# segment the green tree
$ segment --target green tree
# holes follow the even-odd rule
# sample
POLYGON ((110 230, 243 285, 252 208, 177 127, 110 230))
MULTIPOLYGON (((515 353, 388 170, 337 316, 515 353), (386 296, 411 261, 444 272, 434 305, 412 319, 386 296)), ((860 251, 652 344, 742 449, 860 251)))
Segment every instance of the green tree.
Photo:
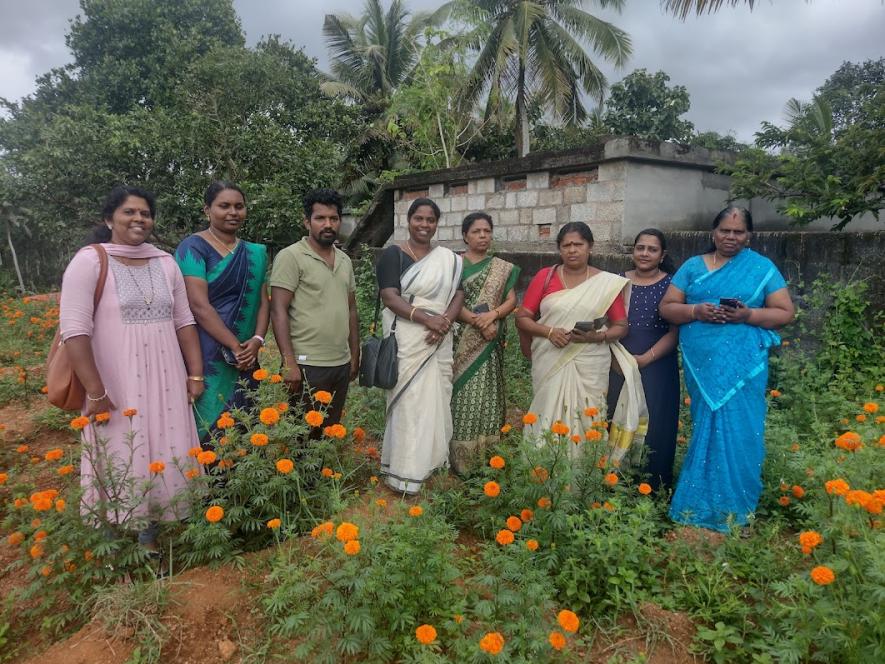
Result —
POLYGON ((684 86, 668 86, 669 77, 663 70, 650 75, 644 68, 633 72, 611 87, 603 120, 612 133, 662 141, 671 140, 688 143, 693 131, 693 123, 679 118, 690 109, 689 94, 684 86))
POLYGON ((717 12, 723 5, 736 6, 740 4, 745 4, 751 10, 753 9, 758 0, 660 0, 664 11, 677 16, 684 20, 691 13, 699 14, 717 12))
POLYGON ((827 80, 817 91, 817 95, 828 103, 832 113, 834 131, 839 132, 852 125, 863 124, 870 128, 874 119, 866 115, 864 109, 875 97, 885 84, 885 57, 877 60, 868 60, 861 64, 845 62, 827 80))
MULTIPOLYGON (((632 52, 630 38, 624 31, 582 9, 583 0, 539 0, 531 3, 518 0, 478 0, 468 3, 457 0, 443 6, 439 11, 467 21, 471 28, 464 37, 465 43, 478 54, 462 98, 467 105, 474 104, 486 90, 491 100, 512 96, 514 103, 514 130, 517 154, 522 157, 530 150, 530 130, 529 115, 532 107, 551 112, 555 118, 570 124, 579 124, 588 116, 581 97, 585 93, 600 101, 607 85, 606 78, 585 49, 585 42, 596 55, 621 67, 632 52)), ((602 8, 622 9, 624 0, 598 0, 594 3, 602 8)))
POLYGON ((858 102, 856 113, 844 116, 857 118, 854 122, 837 129, 829 101, 818 94, 811 103, 803 103, 791 98, 786 107, 787 126, 781 127, 765 121, 756 136, 756 148, 744 152, 734 165, 723 170, 732 175, 732 196, 743 198, 757 196, 774 201, 778 210, 802 225, 818 219, 833 218, 833 230, 843 229, 857 214, 872 213, 878 220, 880 211, 885 204, 885 162, 882 158, 882 147, 885 143, 885 85, 880 84, 875 94, 858 102))
POLYGON ((726 150, 735 152, 739 152, 750 147, 746 144, 738 141, 735 136, 729 133, 724 135, 714 131, 697 132, 691 137, 690 142, 691 145, 717 150, 726 150))

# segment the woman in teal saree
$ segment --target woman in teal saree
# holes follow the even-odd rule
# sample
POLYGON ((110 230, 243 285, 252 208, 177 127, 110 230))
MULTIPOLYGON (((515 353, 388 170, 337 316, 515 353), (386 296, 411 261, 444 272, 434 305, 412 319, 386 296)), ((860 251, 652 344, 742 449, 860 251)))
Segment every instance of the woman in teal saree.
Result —
POLYGON ((265 279, 268 261, 266 246, 241 240, 236 236, 246 217, 245 197, 239 187, 229 182, 215 182, 206 190, 204 211, 209 223, 208 228, 184 239, 176 249, 175 256, 184 277, 190 307, 196 320, 204 366, 205 389, 202 395, 194 404, 194 413, 201 444, 208 445, 217 420, 222 412, 247 405, 244 393, 237 385, 241 380, 254 385, 252 371, 257 368, 258 352, 263 345, 269 322, 269 302, 266 294, 265 279))
POLYGON ((663 318, 680 326, 680 343, 686 386, 691 398, 692 436, 671 503, 670 516, 674 521, 724 532, 746 524, 756 508, 761 491, 761 471, 764 458, 764 434, 769 348, 781 344, 776 330, 792 321, 795 312, 784 279, 772 261, 746 247, 752 230, 752 217, 747 209, 730 207, 720 212, 713 223, 713 252, 691 258, 676 272, 659 308, 663 318))
POLYGON ((475 212, 466 216, 462 224, 462 235, 468 248, 464 255, 462 279, 466 299, 454 337, 455 349, 452 410, 454 432, 450 447, 451 467, 459 474, 463 473, 484 456, 485 449, 499 438, 505 415, 503 363, 503 348, 505 333, 503 321, 516 307, 515 287, 520 268, 499 258, 488 256, 493 234, 493 221, 485 212, 475 212))

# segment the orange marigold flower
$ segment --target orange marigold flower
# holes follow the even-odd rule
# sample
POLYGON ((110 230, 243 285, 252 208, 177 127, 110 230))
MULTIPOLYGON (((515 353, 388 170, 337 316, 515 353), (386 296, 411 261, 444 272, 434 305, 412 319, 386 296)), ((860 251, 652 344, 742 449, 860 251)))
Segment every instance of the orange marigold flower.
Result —
POLYGON ((197 458, 197 462, 202 465, 209 465, 215 462, 217 458, 216 452, 209 450, 205 450, 198 453, 197 458))
POLYGON ((571 443, 572 442, 576 445, 580 443, 581 441, 581 436, 577 434, 574 434, 570 436, 571 443))
POLYGON ((512 544, 515 538, 512 531, 507 529, 501 529, 497 534, 495 539, 498 544, 504 546, 512 544))
POLYGON ((252 445, 260 447, 265 446, 269 443, 269 439, 267 435, 262 433, 255 433, 250 436, 250 441, 252 445))
POLYGON ((224 514, 224 509, 220 506, 214 505, 209 507, 205 513, 205 519, 211 523, 215 523, 219 521, 223 518, 224 514))
POLYGON ((864 414, 859 414, 855 416, 855 420, 860 423, 866 422, 867 418, 868 417, 864 414))
POLYGON ((56 461, 60 459, 64 456, 63 450, 59 448, 54 448, 54 449, 47 451, 44 457, 46 461, 56 461))
POLYGON ((489 458, 489 466, 494 469, 502 469, 505 467, 506 463, 503 457, 496 455, 489 458))
POLYGON ((162 461, 155 461, 150 463, 148 468, 151 473, 156 474, 160 474, 164 472, 165 468, 165 463, 162 461))
POLYGON ((380 498, 375 500, 375 504, 379 507, 381 508, 385 508, 387 507, 387 503, 386 499, 380 498))
POLYGON ((38 544, 34 544, 29 550, 29 553, 32 559, 36 559, 42 557, 44 554, 44 549, 42 545, 38 544))
POLYGON ((276 425, 279 421, 280 417, 280 413, 278 409, 268 407, 270 408, 263 408, 260 412, 259 418, 262 423, 268 426, 276 425))
POLYGON ((196 468, 191 468, 185 471, 184 475, 186 479, 191 480, 199 476, 201 472, 196 468))
POLYGON ((359 528, 355 524, 348 522, 342 522, 337 528, 335 532, 336 538, 337 539, 342 542, 346 542, 358 539, 359 535, 359 528))
POLYGON ((822 536, 818 532, 811 530, 813 531, 806 531, 800 532, 798 538, 804 553, 807 548, 808 549, 808 553, 823 542, 822 536))
POLYGON ((41 395, 42 394, 48 394, 48 386, 45 385, 40 388, 41 395))
POLYGON ((835 580, 835 574, 833 570, 827 566, 821 565, 813 568, 810 572, 811 579, 816 584, 822 586, 832 584, 835 580))
POLYGON ((453 617, 454 622, 457 624, 461 624, 463 621, 463 615, 459 614, 455 614, 453 617))
POLYGON ((586 407, 583 412, 586 417, 594 418, 599 415, 599 410, 594 407, 586 407))
POLYGON ((190 448, 188 451, 188 456, 191 457, 195 458, 199 455, 203 448, 199 447, 195 447, 197 446, 190 448))
POLYGON ((52 503, 51 499, 38 499, 32 503, 33 508, 37 511, 46 511, 52 508, 52 503))
POLYGON ((378 482, 379 481, 377 476, 372 475, 369 479, 371 485, 375 486, 378 482))
POLYGON ((77 570, 76 569, 76 565, 72 562, 68 561, 69 562, 65 562, 64 567, 67 572, 72 573, 77 570))
POLYGON ((327 404, 331 403, 333 396, 329 391, 319 390, 314 393, 313 398, 316 401, 323 404, 327 404))
POLYGON ((39 542, 45 539, 48 535, 48 534, 45 530, 41 530, 39 531, 38 531, 33 535, 35 542, 39 542))
POLYGON ((5 484, 8 480, 8 474, 4 472, 5 473, 0 473, 0 485, 5 484))
POLYGON ((328 521, 317 525, 312 529, 311 533, 311 537, 315 538, 326 537, 331 536, 334 530, 334 522, 328 521))
POLYGON ((580 621, 577 615, 573 612, 564 608, 557 615, 557 620, 562 629, 570 633, 574 633, 579 629, 580 621))
POLYGON ((785 507, 789 505, 791 501, 789 497, 787 496, 782 496, 777 500, 780 505, 785 507))
POLYGON ((608 458, 605 454, 598 459, 597 464, 597 468, 602 469, 603 469, 607 466, 608 462, 608 458))
POLYGON ((878 383, 875 387, 876 392, 882 393, 881 392, 885 391, 885 385, 879 384, 878 383))
POLYGON ((16 498, 14 501, 14 505, 15 509, 18 509, 28 504, 27 500, 23 498, 16 498))
POLYGON ((252 377, 257 381, 262 381, 268 378, 270 374, 267 370, 263 368, 259 368, 252 373, 252 377))
POLYGON ((871 414, 876 413, 879 409, 878 403, 873 402, 867 402, 863 404, 863 410, 867 413, 871 414))
POLYGON ((416 628, 415 632, 417 641, 424 645, 428 645, 437 639, 437 633, 434 627, 428 624, 424 624, 416 628))
POLYGON ((350 556, 355 556, 360 552, 361 548, 360 542, 357 540, 351 540, 343 544, 343 549, 346 554, 350 556))
POLYGON ((10 534, 7 538, 7 543, 11 546, 17 546, 24 542, 25 538, 24 534, 18 531, 17 531, 10 534))
POLYGON ((275 466, 277 471, 283 474, 288 474, 292 472, 294 468, 294 464, 292 460, 285 458, 277 460, 275 466))
POLYGON ((365 431, 362 427, 356 426, 352 431, 352 437, 356 443, 361 443, 365 439, 366 435, 365 431))
POLYGON ((548 509, 551 507, 552 503, 550 498, 546 496, 542 496, 537 501, 537 506, 542 509, 548 509))
POLYGON ((409 508, 408 513, 410 517, 420 517, 423 513, 423 507, 416 505, 409 508))
POLYGON ((877 416, 875 421, 877 425, 878 424, 882 424, 885 423, 885 416, 877 416))
POLYGON ((225 470, 232 468, 234 464, 233 460, 229 459, 223 459, 219 461, 218 466, 220 469, 225 470))
POLYGON ((16 449, 16 452, 23 454, 28 452, 30 448, 25 444, 21 444, 23 445, 19 445, 16 449))
POLYGON ((46 577, 50 576, 52 572, 52 568, 50 566, 46 565, 41 568, 40 573, 42 576, 46 577))
POLYGON ((604 478, 604 483, 609 486, 613 486, 617 484, 618 480, 618 476, 614 473, 607 473, 604 478))
POLYGON ((216 428, 224 430, 222 429, 232 428, 236 423, 232 416, 228 412, 224 412, 216 421, 216 428))
POLYGON ((526 542, 526 548, 530 551, 535 552, 539 547, 539 542, 535 539, 528 539, 526 542))
POLYGON ((40 518, 36 518, 31 521, 31 527, 36 529, 40 527, 42 523, 42 521, 40 518))
POLYGON ((879 498, 873 496, 865 503, 864 507, 868 513, 875 515, 881 514, 885 501, 879 498))
POLYGON ((94 557, 94 553, 90 550, 86 550, 84 553, 84 559, 87 561, 92 561, 94 557))
POLYGON ((490 481, 485 483, 483 490, 485 495, 492 498, 497 497, 500 493, 500 485, 496 482, 490 481))
POLYGON ((516 532, 520 530, 523 524, 520 518, 512 515, 506 519, 506 525, 509 530, 513 532, 516 532))
POLYGON ((782 392, 776 389, 772 389, 770 392, 770 396, 773 398, 778 398, 782 396, 782 392))
POLYGON ((826 492, 831 495, 836 495, 843 496, 849 491, 850 487, 846 481, 840 478, 827 481, 825 485, 826 492))
POLYGON ((481 650, 491 655, 498 655, 503 649, 505 642, 503 635, 498 632, 488 632, 480 640, 479 645, 481 650))
POLYGON ((336 423, 325 428, 324 433, 327 437, 339 439, 343 439, 347 434, 347 430, 341 423, 336 423))
POLYGON ((281 375, 279 374, 274 374, 270 376, 270 382, 273 384, 277 384, 281 383, 283 379, 281 375))
POLYGON ((607 510, 610 511, 614 511, 615 507, 613 504, 608 501, 605 501, 602 507, 607 510))
POLYGON ((536 423, 538 419, 537 414, 530 412, 523 414, 522 421, 524 425, 532 425, 536 423))
POLYGON ((279 402, 274 406, 277 411, 281 413, 283 413, 287 411, 289 407, 288 403, 284 402, 279 402))
POLYGON ((854 451, 862 446, 861 438, 860 435, 852 431, 848 431, 839 436, 835 441, 835 445, 841 449, 850 451, 854 451))
POLYGON ((795 498, 800 499, 805 496, 805 492, 804 488, 798 485, 793 485, 791 489, 792 493, 795 498))
POLYGON ((550 644, 554 649, 558 651, 563 649, 566 644, 566 638, 559 630, 555 630, 550 632, 548 639, 550 644))
POLYGON ((109 421, 111 416, 109 412, 103 412, 95 415, 94 419, 97 424, 103 424, 109 421))
POLYGON ((334 471, 331 468, 325 467, 321 469, 321 475, 326 478, 330 478, 334 475, 334 471))
POLYGON ((520 517, 523 522, 528 522, 532 520, 534 516, 533 510, 526 508, 520 511, 520 517))
POLYGON ((512 429, 512 425, 508 423, 505 423, 500 429, 501 433, 505 434, 509 433, 512 429))
POLYGON ((137 415, 137 409, 133 408, 126 408, 122 413, 124 417, 131 418, 137 415))
POLYGON ((312 427, 319 427, 323 422, 324 418, 323 414, 318 411, 314 410, 310 410, 303 416, 307 424, 312 427))
POLYGON ((652 493, 652 487, 647 483, 641 483, 638 487, 638 492, 643 495, 648 495, 652 493))
POLYGON ((549 477, 549 473, 545 467, 539 466, 535 466, 530 472, 530 477, 534 482, 541 483, 545 482, 549 477))
POLYGON ((559 420, 556 420, 551 426, 551 432, 557 435, 567 435, 569 432, 569 428, 566 424, 559 420))
POLYGON ((55 507, 56 511, 60 513, 64 511, 66 506, 66 501, 63 499, 59 499, 55 501, 55 507))
POLYGON ((860 490, 851 490, 846 493, 844 498, 847 505, 856 505, 861 507, 865 507, 868 501, 872 499, 872 495, 866 491, 860 490))
POLYGON ((71 420, 70 427, 75 430, 81 430, 87 426, 90 422, 89 418, 85 416, 79 416, 71 420))
POLYGON ((587 441, 592 442, 596 442, 602 439, 603 435, 600 430, 594 429, 589 429, 584 432, 584 436, 587 441))

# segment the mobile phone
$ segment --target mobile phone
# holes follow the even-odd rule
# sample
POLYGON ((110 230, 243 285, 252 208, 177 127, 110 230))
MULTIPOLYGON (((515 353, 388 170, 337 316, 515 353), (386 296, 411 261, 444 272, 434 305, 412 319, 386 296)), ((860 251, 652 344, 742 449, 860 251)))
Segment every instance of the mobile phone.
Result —
POLYGON ((489 307, 488 303, 482 303, 473 308, 472 313, 477 314, 486 313, 490 311, 490 307, 489 307))
POLYGON ((739 300, 735 298, 720 298, 719 303, 720 306, 727 306, 733 308, 739 308, 740 304, 739 300))
POLYGON ((573 329, 574 330, 584 333, 594 330, 594 325, 593 321, 579 321, 574 324, 573 329))
POLYGON ((597 331, 601 330, 604 327, 609 323, 607 316, 603 316, 593 320, 593 329, 597 331))
POLYGON ((225 347, 221 347, 221 352, 223 360, 229 365, 234 366, 234 367, 238 366, 238 362, 235 356, 229 349, 225 347))

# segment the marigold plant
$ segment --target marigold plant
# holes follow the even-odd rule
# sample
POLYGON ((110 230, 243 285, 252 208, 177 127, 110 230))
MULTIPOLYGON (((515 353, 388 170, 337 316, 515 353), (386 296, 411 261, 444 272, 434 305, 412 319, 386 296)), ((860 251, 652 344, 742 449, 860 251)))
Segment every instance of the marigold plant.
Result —
POLYGON ((498 531, 495 539, 498 544, 504 546, 514 543, 515 538, 512 531, 507 529, 503 529, 498 531))
POLYGON ((419 517, 423 514, 423 507, 416 505, 410 507, 408 511, 409 516, 414 518, 419 517))
POLYGON ((499 470, 505 467, 506 463, 503 457, 496 455, 489 458, 489 465, 491 468, 499 470))
POLYGON ((267 369, 259 368, 252 373, 252 377, 257 381, 262 381, 267 379, 270 375, 267 369))
POLYGON ((834 582, 836 577, 834 571, 828 566, 821 565, 813 568, 810 572, 810 577, 815 584, 822 586, 828 585, 834 582))
POLYGON ((162 474, 165 470, 165 463, 162 461, 155 461, 150 463, 148 468, 151 473, 156 474, 162 474))
POLYGON ((825 489, 828 494, 843 496, 850 490, 850 486, 844 479, 838 478, 837 479, 831 480, 825 482, 825 489))
POLYGON ((333 477, 334 473, 332 469, 328 467, 325 467, 321 469, 321 475, 325 478, 329 478, 333 477))
POLYGON ((283 474, 288 474, 292 472, 294 468, 294 462, 290 459, 284 458, 276 461, 275 467, 277 471, 283 474))
POLYGON ((792 493, 795 498, 800 499, 805 496, 805 492, 804 488, 798 485, 793 485, 791 489, 792 493))
POLYGON ((313 399, 318 402, 324 404, 330 404, 332 400, 333 396, 330 392, 322 390, 317 390, 313 395, 313 399))
POLYGON ((501 433, 505 434, 509 433, 512 429, 512 425, 508 423, 505 423, 500 429, 501 433))
POLYGON ((554 649, 558 651, 563 649, 566 644, 566 638, 559 630, 555 630, 550 632, 548 639, 550 644, 554 649))
POLYGON ((873 414, 878 412, 879 408, 878 404, 874 402, 867 402, 863 404, 863 410, 867 413, 873 414))
POLYGON ((557 435, 567 435, 569 432, 569 427, 563 422, 557 419, 551 426, 551 432, 557 435))
POLYGON ((331 536, 334 531, 334 523, 330 521, 326 521, 314 527, 311 531, 311 537, 317 539, 321 537, 326 537, 331 536))
POLYGON ((46 452, 44 457, 46 461, 55 461, 59 460, 63 458, 64 454, 63 450, 59 448, 55 448, 46 452))
POLYGON ((603 436, 600 430, 594 429, 590 429, 585 431, 584 436, 587 441, 592 442, 597 442, 601 440, 603 436))
POLYGON ((262 447, 268 445, 269 439, 267 435, 262 433, 255 433, 250 436, 250 440, 251 444, 257 447, 262 447))
POLYGON ((552 505, 551 499, 547 496, 541 496, 537 501, 537 506, 542 509, 549 509, 552 505))
POLYGON ((232 416, 227 412, 223 412, 216 422, 216 427, 219 429, 225 429, 232 428, 236 423, 232 416))
POLYGON ((522 421, 524 425, 532 425, 536 423, 538 419, 537 414, 530 412, 523 414, 522 421))
POLYGON ((361 547, 360 542, 354 539, 344 543, 343 548, 344 551, 347 555, 352 556, 359 554, 361 547))
POLYGON ((526 542, 526 548, 530 551, 534 552, 539 548, 539 544, 538 540, 534 539, 528 539, 526 542))
POLYGON ((497 482, 493 481, 489 481, 484 484, 483 491, 486 496, 494 498, 499 495, 501 490, 500 486, 497 482))
POLYGON ((216 461, 217 457, 216 452, 209 450, 205 450, 198 453, 197 458, 197 462, 202 465, 210 465, 216 461))
POLYGON ((336 539, 342 542, 346 542, 358 539, 359 535, 359 528, 355 524, 348 522, 342 522, 337 528, 335 532, 336 539))
POLYGON ((609 486, 615 486, 618 481, 618 476, 614 473, 607 473, 604 478, 604 483, 609 486))
POLYGON ((586 407, 583 412, 586 417, 594 418, 598 416, 599 412, 598 408, 594 407, 586 407))
POLYGON ((562 609, 557 615, 557 621, 564 631, 571 633, 575 633, 579 629, 580 621, 577 615, 572 610, 562 609))
POLYGON ((75 430, 81 430, 88 426, 90 422, 89 418, 85 416, 79 416, 72 419, 70 423, 70 427, 75 430))
POLYGON ((491 655, 498 655, 502 651, 505 644, 505 640, 502 634, 498 632, 488 632, 480 640, 479 645, 481 650, 491 655))
POLYGON ((638 492, 643 495, 648 495, 652 493, 652 487, 647 483, 641 483, 638 487, 638 492))
POLYGON ((94 421, 98 424, 103 424, 109 421, 111 416, 109 412, 103 412, 97 413, 94 417, 94 421))
POLYGON ((523 522, 527 522, 531 521, 534 517, 534 512, 528 508, 523 508, 520 513, 520 517, 523 522))
POLYGON ((264 408, 260 411, 259 418, 261 422, 267 426, 272 426, 277 424, 280 419, 280 413, 278 409, 270 407, 268 408, 264 408))
POLYGON ((521 529, 523 524, 519 517, 515 516, 511 516, 506 519, 506 525, 509 530, 513 532, 517 532, 521 529))
POLYGON ((128 408, 122 411, 122 413, 124 417, 131 418, 137 415, 138 412, 136 408, 128 408))
POLYGON ((823 542, 822 536, 817 531, 802 531, 798 536, 800 544, 802 548, 803 554, 808 555, 818 546, 823 542))

